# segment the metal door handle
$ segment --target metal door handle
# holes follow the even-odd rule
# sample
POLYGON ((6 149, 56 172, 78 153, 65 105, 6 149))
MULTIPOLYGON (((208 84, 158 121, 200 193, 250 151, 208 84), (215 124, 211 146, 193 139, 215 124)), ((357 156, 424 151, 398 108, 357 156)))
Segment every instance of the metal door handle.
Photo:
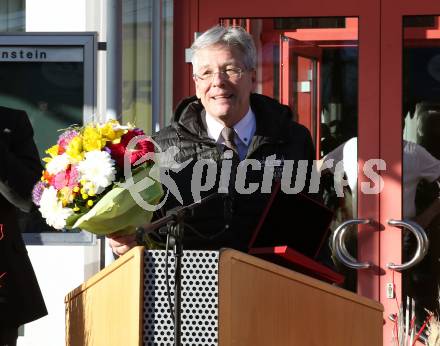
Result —
POLYGON ((345 242, 347 235, 347 231, 349 226, 353 225, 366 224, 370 223, 370 219, 353 219, 344 222, 336 228, 333 234, 332 239, 332 247, 334 251, 336 256, 339 260, 342 263, 346 266, 355 269, 367 269, 371 267, 371 263, 367 262, 359 262, 352 256, 351 256, 346 247, 345 242))
POLYGON ((414 266, 418 263, 423 260, 428 251, 429 245, 429 241, 425 232, 423 228, 419 225, 413 221, 405 220, 389 220, 388 223, 389 225, 398 227, 399 226, 407 229, 416 236, 417 244, 417 249, 412 259, 405 263, 399 265, 391 262, 386 265, 389 269, 400 271, 408 269, 414 266))

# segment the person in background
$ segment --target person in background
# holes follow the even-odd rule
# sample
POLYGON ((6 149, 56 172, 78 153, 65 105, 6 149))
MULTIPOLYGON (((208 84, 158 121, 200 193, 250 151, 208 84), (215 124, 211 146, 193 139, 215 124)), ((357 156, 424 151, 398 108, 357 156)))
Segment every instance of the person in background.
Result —
POLYGON ((47 314, 47 310, 20 231, 17 218, 17 209, 28 213, 32 207, 31 191, 34 185, 38 180, 41 174, 42 168, 36 146, 33 140, 33 130, 26 113, 23 111, 0 107, 0 345, 16 345, 19 326, 37 319, 47 314))
MULTIPOLYGON (((163 152, 173 146, 180 149, 174 160, 180 164, 190 159, 191 163, 177 173, 170 171, 170 176, 175 182, 182 197, 183 205, 194 203, 194 198, 191 192, 194 165, 202 159, 214 160, 219 170, 224 160, 225 151, 232 151, 232 169, 229 183, 229 195, 227 199, 217 198, 207 203, 196 210, 193 216, 186 220, 185 237, 183 243, 185 249, 198 249, 215 250, 225 246, 246 252, 251 235, 271 193, 261 192, 264 166, 279 161, 280 166, 275 168, 274 180, 279 179, 285 160, 306 160, 310 163, 302 178, 306 181, 303 191, 307 191, 308 183, 314 156, 314 148, 310 133, 305 127, 293 121, 293 116, 290 108, 269 97, 254 93, 257 82, 257 56, 253 37, 240 27, 229 27, 215 26, 208 30, 197 38, 191 47, 192 51, 193 80, 195 85, 196 95, 182 100, 176 110, 170 125, 157 133, 154 138, 163 152), (244 159, 253 159, 261 163, 261 170, 247 168, 246 183, 259 183, 260 188, 249 194, 238 193, 234 187, 234 173, 238 163, 244 159), (270 157, 274 157, 271 162, 265 160, 270 157)), ((133 236, 111 238, 110 243, 114 253, 121 255, 135 244, 133 236)), ((178 201, 169 195, 164 208, 165 211, 179 205, 178 201)), ((219 171, 213 188, 203 192, 202 197, 218 191, 219 171)), ((292 187, 296 176, 295 169, 292 173, 292 187)))
MULTIPOLYGON (((425 202, 423 208, 418 205, 416 196, 420 191, 420 187, 427 183, 430 188, 432 183, 440 185, 440 161, 421 145, 411 141, 403 140, 402 205, 402 218, 414 221, 424 229, 430 242, 428 253, 424 259, 414 267, 406 270, 403 279, 404 293, 416 300, 416 308, 417 322, 420 326, 426 315, 425 308, 431 311, 435 310, 438 305, 437 297, 438 295, 440 267, 438 259, 440 254, 439 242, 440 236, 440 195, 425 202)), ((345 194, 344 198, 351 197, 351 201, 345 201, 351 206, 352 214, 346 218, 356 218, 357 214, 358 170, 363 168, 358 166, 358 159, 357 154, 358 142, 357 137, 353 137, 329 153, 323 158, 321 167, 326 167, 325 162, 329 160, 333 160, 332 168, 323 170, 323 174, 327 170, 334 174, 337 163, 342 161, 344 172, 351 194, 345 194)), ((415 238, 407 231, 403 231, 403 261, 409 260, 415 252, 415 238)), ((356 245, 355 238, 351 237, 347 242, 352 254, 356 254, 356 245)), ((348 278, 352 270, 340 267, 339 263, 335 263, 348 278)), ((349 279, 345 284, 350 284, 350 288, 355 287, 355 282, 349 279)))
MULTIPOLYGON (((405 140, 403 140, 403 217, 415 221, 424 228, 428 227, 435 218, 440 212, 440 199, 434 200, 431 205, 420 213, 416 213, 416 193, 419 183, 424 180, 431 183, 436 181, 440 181, 440 161, 434 157, 422 146, 416 143, 405 140)), ((353 137, 339 146, 322 158, 320 167, 324 167, 331 166, 327 168, 333 175, 335 172, 335 168, 338 162, 342 161, 344 172, 353 197, 352 203, 353 217, 356 218, 357 198, 358 160, 357 157, 357 137, 353 137), (325 161, 333 160, 332 165, 325 165, 325 161)))

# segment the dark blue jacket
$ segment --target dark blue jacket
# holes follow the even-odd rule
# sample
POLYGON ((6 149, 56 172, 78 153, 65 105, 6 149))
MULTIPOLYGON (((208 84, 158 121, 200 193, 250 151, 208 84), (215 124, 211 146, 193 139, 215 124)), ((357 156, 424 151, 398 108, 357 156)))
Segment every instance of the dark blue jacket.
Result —
MULTIPOLYGON (((230 191, 230 201, 223 198, 217 198, 200 207, 186 221, 188 227, 185 230, 184 249, 207 249, 214 250, 224 247, 232 248, 246 252, 251 235, 268 200, 270 193, 261 193, 260 189, 251 194, 238 194, 233 187, 230 191), (203 234, 202 238, 197 233, 203 234)), ((311 162, 314 158, 314 148, 309 131, 303 126, 293 121, 291 110, 286 106, 271 98, 257 94, 252 94, 250 100, 251 107, 256 117, 256 131, 249 147, 246 159, 257 159, 262 165, 262 170, 258 171, 248 170, 247 183, 255 182, 261 184, 265 159, 275 153, 277 160, 307 160, 311 162)), ((217 169, 221 167, 224 148, 208 136, 204 120, 205 112, 203 105, 195 96, 182 101, 175 112, 171 125, 161 130, 153 137, 163 152, 173 145, 180 149, 174 159, 178 162, 183 162, 192 158, 191 164, 178 173, 169 172, 171 177, 175 180, 183 198, 183 204, 187 205, 194 202, 191 192, 191 182, 195 161, 202 159, 213 159, 217 164, 217 169)), ((168 210, 180 204, 170 195, 164 209, 168 210)), ((218 190, 219 174, 213 188, 202 194, 202 198, 218 190)), ((310 170, 306 179, 306 190, 308 185, 310 170)), ((296 175, 295 170, 292 176, 294 181, 296 175)), ((280 178, 275 172, 275 180, 280 178)))

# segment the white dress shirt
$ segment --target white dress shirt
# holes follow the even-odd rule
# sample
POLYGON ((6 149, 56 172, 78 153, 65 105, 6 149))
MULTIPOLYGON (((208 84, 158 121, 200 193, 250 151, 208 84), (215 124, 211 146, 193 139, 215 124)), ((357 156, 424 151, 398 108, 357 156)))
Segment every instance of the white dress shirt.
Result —
MULTIPOLYGON (((256 121, 254 112, 250 108, 246 114, 238 123, 233 126, 235 133, 234 141, 237 146, 238 154, 241 161, 245 158, 250 144, 253 136, 254 136, 256 128, 256 121)), ((220 144, 224 144, 224 140, 222 136, 221 137, 221 132, 224 126, 215 118, 208 113, 206 113, 206 118, 207 132, 209 137, 213 139, 220 144)))

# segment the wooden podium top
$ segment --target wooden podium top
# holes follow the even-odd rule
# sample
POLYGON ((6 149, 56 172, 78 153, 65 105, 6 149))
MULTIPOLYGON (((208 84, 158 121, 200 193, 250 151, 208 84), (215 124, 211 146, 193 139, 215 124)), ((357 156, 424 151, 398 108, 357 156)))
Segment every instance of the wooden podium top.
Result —
MULTIPOLYGON (((252 266, 268 273, 282 277, 284 277, 290 281, 300 282, 301 284, 320 291, 343 298, 379 311, 383 311, 383 307, 381 303, 359 295, 331 284, 315 279, 311 277, 271 263, 262 259, 231 249, 225 249, 221 251, 219 268, 220 267, 224 269, 219 272, 224 275, 225 280, 227 275, 231 275, 233 266, 238 266, 240 263, 252 266)), ((223 283, 222 277, 220 277, 220 283, 223 283)))

